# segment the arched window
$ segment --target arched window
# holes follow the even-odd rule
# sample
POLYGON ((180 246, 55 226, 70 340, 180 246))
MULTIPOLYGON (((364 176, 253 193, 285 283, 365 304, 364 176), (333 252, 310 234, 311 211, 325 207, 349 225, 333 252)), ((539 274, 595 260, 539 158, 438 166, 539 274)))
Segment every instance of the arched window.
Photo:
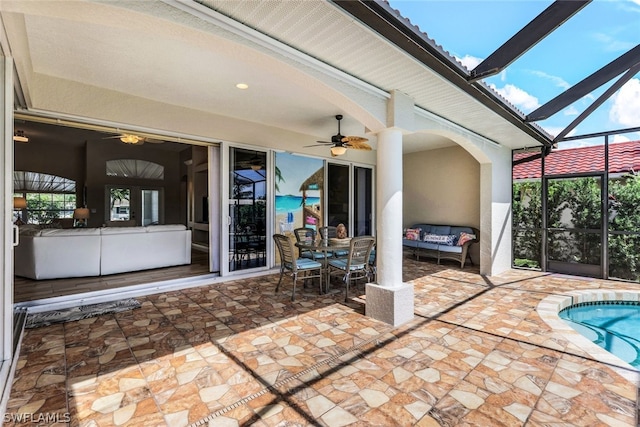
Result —
POLYGON ((108 176, 132 178, 138 178, 162 180, 164 179, 164 166, 159 164, 143 160, 131 159, 116 159, 106 161, 106 175, 108 176))
POLYGON ((24 197, 27 202, 27 208, 20 211, 21 221, 33 224, 49 224, 60 218, 72 218, 73 212, 76 207, 76 182, 64 177, 29 171, 14 171, 14 197, 24 197))

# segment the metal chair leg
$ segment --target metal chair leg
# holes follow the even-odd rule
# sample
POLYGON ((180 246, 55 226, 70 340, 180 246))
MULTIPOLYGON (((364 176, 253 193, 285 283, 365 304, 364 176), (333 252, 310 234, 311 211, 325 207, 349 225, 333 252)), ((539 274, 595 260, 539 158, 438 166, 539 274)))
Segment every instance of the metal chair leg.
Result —
POLYGON ((279 281, 276 287, 275 291, 276 295, 279 291, 280 286, 284 275, 284 270, 281 268, 279 281))
POLYGON ((294 274, 293 277, 293 288, 291 300, 293 303, 295 300, 295 294, 297 282, 297 274, 294 274))
POLYGON ((349 273, 345 274, 343 281, 344 279, 345 283, 345 303, 348 302, 348 296, 350 279, 350 275, 349 273))

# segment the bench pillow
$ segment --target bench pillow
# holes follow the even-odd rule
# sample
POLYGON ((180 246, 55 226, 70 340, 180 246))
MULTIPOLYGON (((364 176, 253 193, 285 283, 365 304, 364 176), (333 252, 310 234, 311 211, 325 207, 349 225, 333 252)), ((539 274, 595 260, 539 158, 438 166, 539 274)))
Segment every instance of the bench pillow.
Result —
POLYGON ((425 234, 423 241, 430 243, 436 243, 442 245, 453 246, 456 236, 454 235, 449 235, 429 234, 425 234))
POLYGON ((409 228, 405 230, 405 238, 408 240, 419 240, 420 238, 420 234, 421 230, 420 228, 412 229, 414 228, 409 228))
POLYGON ((458 240, 457 245, 460 246, 464 245, 466 242, 477 239, 475 234, 473 234, 463 232, 461 232, 458 240))

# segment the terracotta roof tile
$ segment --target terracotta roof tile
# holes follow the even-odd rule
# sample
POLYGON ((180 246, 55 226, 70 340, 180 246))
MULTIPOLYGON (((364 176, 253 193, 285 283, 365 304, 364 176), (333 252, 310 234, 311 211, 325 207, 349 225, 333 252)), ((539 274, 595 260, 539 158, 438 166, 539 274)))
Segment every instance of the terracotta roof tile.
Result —
MULTIPOLYGON (((592 146, 552 151, 545 159, 546 175, 558 175, 599 171, 604 171, 604 145, 592 146)), ((632 141, 628 142, 609 144, 609 174, 615 174, 633 171, 640 171, 640 141, 632 141)), ((516 153, 514 157, 513 180, 541 178, 541 161, 537 153, 516 153), (531 157, 532 161, 523 161, 519 164, 515 164, 518 160, 522 160, 531 157)))

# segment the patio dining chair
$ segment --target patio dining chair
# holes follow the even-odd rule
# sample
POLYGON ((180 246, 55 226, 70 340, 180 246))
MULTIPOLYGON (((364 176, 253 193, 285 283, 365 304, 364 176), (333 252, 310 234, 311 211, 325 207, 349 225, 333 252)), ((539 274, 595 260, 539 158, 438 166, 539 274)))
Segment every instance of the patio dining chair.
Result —
MULTIPOLYGON (((294 229, 294 235, 298 243, 304 243, 306 242, 311 243, 316 241, 316 237, 317 235, 316 230, 308 227, 302 227, 294 229)), ((316 251, 305 249, 299 248, 299 256, 304 258, 308 258, 325 263, 326 259, 332 257, 332 253, 325 251, 316 251)))
MULTIPOLYGON (((322 239, 326 240, 337 237, 337 226, 321 226, 318 230, 322 239)), ((348 250, 337 250, 333 251, 333 257, 340 258, 345 258, 348 254, 348 250)))
POLYGON ((335 226, 322 226, 318 230, 322 239, 324 240, 337 237, 337 227, 335 226))
POLYGON ((372 282, 376 282, 377 278, 377 263, 376 250, 375 243, 370 253, 369 259, 369 263, 370 273, 372 282))
POLYGON ((294 245, 292 241, 289 237, 282 234, 274 234, 273 238, 278 249, 280 257, 280 277, 275 292, 278 293, 284 276, 286 272, 290 273, 293 279, 293 288, 291 300, 295 302, 295 294, 298 275, 301 274, 304 279, 308 279, 319 278, 319 287, 320 293, 323 293, 322 282, 323 270, 323 266, 320 262, 306 258, 296 258, 294 245))
POLYGON ((342 275, 342 279, 345 284, 345 303, 348 299, 350 281, 365 278, 370 279, 371 271, 369 263, 371 252, 376 239, 372 236, 359 236, 351 239, 347 258, 332 259, 328 261, 329 278, 333 275, 342 275))

